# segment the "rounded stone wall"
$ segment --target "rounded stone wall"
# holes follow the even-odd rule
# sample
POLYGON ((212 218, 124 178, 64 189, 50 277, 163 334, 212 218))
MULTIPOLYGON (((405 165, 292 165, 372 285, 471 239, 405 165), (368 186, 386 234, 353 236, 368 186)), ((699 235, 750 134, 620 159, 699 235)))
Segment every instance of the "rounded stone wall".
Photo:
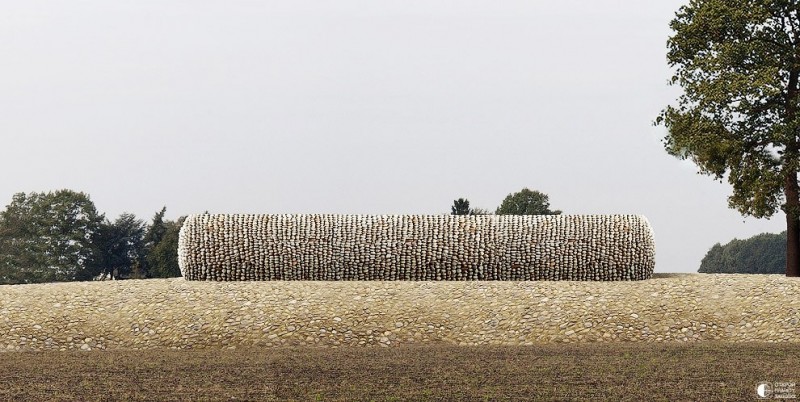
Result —
POLYGON ((645 217, 633 215, 519 215, 482 216, 424 215, 233 215, 201 214, 188 217, 180 231, 178 257, 182 275, 188 280, 511 280, 638 280, 650 278, 653 272, 655 248, 652 229, 645 217))

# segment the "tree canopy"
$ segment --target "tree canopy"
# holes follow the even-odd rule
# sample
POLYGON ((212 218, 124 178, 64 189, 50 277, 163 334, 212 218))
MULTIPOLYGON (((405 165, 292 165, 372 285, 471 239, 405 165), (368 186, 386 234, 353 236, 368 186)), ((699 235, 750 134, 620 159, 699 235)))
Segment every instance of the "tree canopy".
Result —
POLYGON ((470 205, 469 201, 463 198, 458 198, 460 199, 454 200, 453 206, 451 206, 451 215, 470 215, 470 205))
POLYGON ((149 274, 150 277, 177 277, 181 276, 178 260, 177 249, 178 251, 178 241, 180 230, 186 217, 184 216, 175 221, 164 221, 164 232, 162 238, 147 252, 147 259, 149 274))
POLYGON ((176 221, 164 220, 166 206, 154 215, 152 225, 147 225, 132 213, 123 213, 113 222, 98 213, 88 195, 70 190, 62 190, 48 193, 14 194, 12 201, 0 215, 0 284, 14 284, 82 280, 90 280, 100 276, 113 279, 180 276, 177 255, 178 236, 185 216, 176 221))
POLYGON ((14 195, 12 201, 0 215, 0 283, 28 283, 76 280, 90 275, 99 260, 99 251, 95 244, 104 216, 97 213, 95 206, 86 194, 69 190, 61 190, 53 192, 24 194, 20 193, 14 195))
POLYGON ((703 273, 731 273, 754 274, 777 274, 785 272, 786 256, 786 231, 779 234, 763 233, 744 240, 735 239, 724 245, 717 243, 710 249, 703 259, 698 272, 703 273))
POLYGON ((559 210, 550 210, 549 196, 539 191, 531 190, 527 188, 523 188, 522 190, 516 193, 508 194, 494 214, 501 215, 557 215, 563 212, 559 210))
POLYGON ((167 227, 164 218, 166 211, 166 205, 161 210, 154 215, 152 222, 148 227, 143 239, 144 245, 145 248, 150 249, 160 242, 163 238, 167 230, 167 227))
POLYGON ((451 207, 451 215, 492 215, 491 211, 481 208, 471 208, 469 200, 464 198, 460 198, 454 201, 451 207))
POLYGON ((144 276, 143 268, 145 259, 144 240, 145 227, 144 222, 131 213, 122 213, 114 222, 106 221, 101 225, 100 235, 96 241, 100 249, 99 271, 93 274, 103 273, 114 278, 135 276, 140 277, 144 276))
POLYGON ((667 106, 655 121, 664 125, 669 130, 663 141, 667 152, 679 158, 692 160, 702 173, 723 181, 725 177, 733 188, 727 204, 744 215, 767 218, 781 209, 787 214, 787 275, 797 276, 800 265, 800 192, 797 179, 800 156, 800 119, 797 115, 800 68, 800 2, 792 0, 693 0, 689 4, 680 8, 669 25, 674 33, 668 40, 668 62, 675 72, 670 83, 684 89, 675 106, 667 106))

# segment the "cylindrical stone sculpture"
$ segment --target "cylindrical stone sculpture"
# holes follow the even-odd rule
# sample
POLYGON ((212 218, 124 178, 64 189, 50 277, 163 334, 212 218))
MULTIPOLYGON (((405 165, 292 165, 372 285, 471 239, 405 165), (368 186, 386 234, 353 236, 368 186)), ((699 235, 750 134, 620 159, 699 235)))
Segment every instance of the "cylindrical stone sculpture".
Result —
POLYGON ((652 230, 645 216, 629 215, 498 215, 468 216, 438 215, 227 215, 201 214, 188 217, 180 230, 178 251, 179 267, 186 280, 489 280, 638 280, 650 278, 655 266, 655 248, 652 230))

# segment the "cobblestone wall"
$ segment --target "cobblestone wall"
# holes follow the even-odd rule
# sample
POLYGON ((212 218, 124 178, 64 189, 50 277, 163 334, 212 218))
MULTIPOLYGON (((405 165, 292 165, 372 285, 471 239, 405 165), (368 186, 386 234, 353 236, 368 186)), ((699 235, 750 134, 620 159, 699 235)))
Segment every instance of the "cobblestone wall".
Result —
POLYGON ((791 342, 800 344, 800 280, 783 275, 731 274, 655 274, 647 281, 519 281, 348 281, 328 282, 314 281, 232 282, 187 281, 179 278, 111 281, 73 282, 0 286, 0 357, 3 351, 137 349, 166 348, 194 349, 205 348, 309 346, 328 347, 385 347, 429 343, 444 343, 458 345, 534 345, 543 343, 588 342, 791 342))
POLYGON ((463 216, 437 215, 224 215, 203 214, 190 216, 181 229, 178 254, 181 271, 187 280, 546 280, 638 280, 651 278, 654 267, 655 244, 652 229, 645 217, 633 215, 463 216))

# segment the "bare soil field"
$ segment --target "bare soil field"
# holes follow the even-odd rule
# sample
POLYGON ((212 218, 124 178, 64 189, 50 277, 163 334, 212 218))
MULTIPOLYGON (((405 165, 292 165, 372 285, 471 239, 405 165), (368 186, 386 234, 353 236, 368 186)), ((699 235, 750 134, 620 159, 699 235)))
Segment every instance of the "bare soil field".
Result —
POLYGON ((432 401, 463 400, 476 401, 581 400, 604 401, 744 401, 757 399, 756 387, 759 382, 800 382, 800 349, 794 343, 730 343, 709 341, 696 343, 662 342, 643 343, 639 342, 558 344, 528 346, 457 346, 442 344, 334 349, 313 347, 170 350, 151 349, 140 351, 109 350, 86 353, 77 351, 55 352, 32 351, 3 353, 0 362, 0 400, 61 401, 96 401, 119 400, 146 401, 432 401))

